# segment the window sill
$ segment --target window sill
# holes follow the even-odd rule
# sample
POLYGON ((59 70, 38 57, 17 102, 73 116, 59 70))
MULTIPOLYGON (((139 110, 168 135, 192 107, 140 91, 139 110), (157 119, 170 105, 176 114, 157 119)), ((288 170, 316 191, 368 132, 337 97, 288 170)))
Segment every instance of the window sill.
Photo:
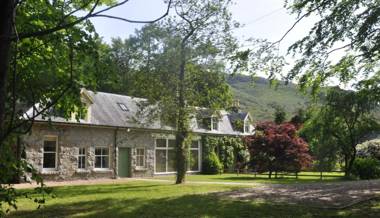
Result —
POLYGON ((54 169, 51 170, 47 169, 43 169, 41 172, 42 175, 56 175, 60 173, 58 170, 54 169))
POLYGON ((133 170, 138 171, 146 171, 149 169, 145 167, 137 167, 133 170))
POLYGON ((113 172, 113 170, 108 168, 107 169, 97 168, 98 169, 93 169, 93 172, 100 173, 109 173, 113 172))
POLYGON ((86 169, 77 169, 76 172, 77 173, 79 174, 90 173, 90 170, 86 169))
MULTIPOLYGON (((172 172, 155 172, 154 175, 170 175, 178 173, 174 171, 172 172)), ((194 173, 199 173, 202 171, 186 171, 186 173, 191 173, 189 174, 194 173)))

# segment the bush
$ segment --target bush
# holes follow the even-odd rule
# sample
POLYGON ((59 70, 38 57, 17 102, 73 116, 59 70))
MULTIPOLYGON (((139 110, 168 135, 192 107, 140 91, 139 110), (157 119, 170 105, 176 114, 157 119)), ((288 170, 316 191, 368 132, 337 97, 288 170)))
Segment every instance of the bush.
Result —
POLYGON ((380 161, 376 159, 372 158, 357 158, 354 162, 352 172, 353 175, 361 179, 371 179, 380 178, 380 161))
POLYGON ((357 148, 357 156, 363 158, 375 158, 379 160, 380 160, 380 139, 373 139, 375 140, 370 140, 358 145, 357 148))
POLYGON ((223 166, 219 160, 215 152, 212 151, 205 157, 202 163, 202 173, 207 174, 218 174, 222 172, 223 170, 223 166))

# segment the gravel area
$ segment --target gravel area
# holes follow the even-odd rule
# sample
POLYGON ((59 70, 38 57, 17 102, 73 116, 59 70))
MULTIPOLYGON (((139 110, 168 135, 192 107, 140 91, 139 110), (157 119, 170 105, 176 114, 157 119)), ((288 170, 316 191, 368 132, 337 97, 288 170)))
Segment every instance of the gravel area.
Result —
POLYGON ((284 184, 269 184, 260 186, 253 188, 245 188, 234 191, 218 193, 217 196, 232 198, 245 201, 256 200, 271 201, 269 202, 282 203, 299 204, 319 208, 342 209, 367 200, 380 197, 380 180, 364 180, 360 181, 351 181, 328 183, 295 184, 286 185, 284 184))

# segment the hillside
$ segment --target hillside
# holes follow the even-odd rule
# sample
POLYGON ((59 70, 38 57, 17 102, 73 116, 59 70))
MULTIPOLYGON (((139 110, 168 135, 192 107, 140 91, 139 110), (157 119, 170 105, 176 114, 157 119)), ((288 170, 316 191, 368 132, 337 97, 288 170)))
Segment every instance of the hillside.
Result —
POLYGON ((230 85, 234 95, 234 98, 240 101, 241 110, 251 111, 250 112, 255 122, 266 120, 273 120, 274 109, 270 105, 274 103, 284 107, 288 119, 294 114, 297 109, 304 108, 309 99, 299 92, 294 84, 285 85, 281 84, 276 88, 270 86, 268 80, 263 78, 257 78, 253 80, 251 77, 243 75, 235 75, 237 76, 227 78, 228 85, 230 85))

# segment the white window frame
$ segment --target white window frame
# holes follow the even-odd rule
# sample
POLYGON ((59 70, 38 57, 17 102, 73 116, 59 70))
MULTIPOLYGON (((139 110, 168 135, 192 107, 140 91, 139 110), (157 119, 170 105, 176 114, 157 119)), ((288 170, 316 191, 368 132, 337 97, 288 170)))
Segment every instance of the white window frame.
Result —
POLYGON ((212 116, 211 119, 211 123, 210 128, 211 126, 211 131, 218 131, 219 129, 219 121, 218 117, 214 116, 212 116), (216 124, 214 127, 214 119, 216 120, 215 124, 216 124), (215 127, 216 125, 216 129, 215 127))
MULTIPOLYGON (((95 146, 94 155, 95 159, 94 164, 94 169, 97 170, 109 170, 110 168, 110 151, 109 147, 101 146, 97 146, 96 148, 95 146), (104 157, 108 157, 108 167, 106 168, 101 167, 101 168, 96 167, 96 157, 99 157, 97 156, 104 157), (108 150, 108 154, 106 155, 100 154, 102 155, 96 155, 96 149, 106 149, 108 150)), ((102 166, 102 161, 101 164, 102 166)), ((103 153, 102 151, 101 153, 103 153)))
POLYGON ((197 150, 198 152, 198 170, 194 171, 190 170, 190 165, 187 166, 189 166, 189 170, 188 168, 187 172, 200 172, 201 170, 201 140, 197 139, 195 139, 191 141, 197 141, 198 145, 198 147, 196 148, 192 148, 191 144, 189 150, 189 158, 190 160, 191 151, 193 150, 197 150))
POLYGON ((43 146, 43 150, 42 165, 42 169, 45 171, 55 171, 57 170, 58 160, 58 154, 57 156, 58 150, 58 136, 54 135, 46 135, 45 137, 44 135, 43 146), (44 168, 44 157, 45 153, 55 153, 55 167, 53 168, 44 168), (54 139, 54 140, 56 143, 55 152, 51 152, 51 151, 46 152, 44 147, 45 145, 45 141, 54 141, 50 139, 54 139))
POLYGON ((244 133, 250 133, 251 131, 250 130, 249 121, 249 117, 247 116, 244 120, 244 133), (248 128, 248 131, 246 131, 246 128, 248 128))
POLYGON ((77 163, 77 169, 80 170, 85 170, 87 167, 86 158, 87 160, 87 149, 84 147, 80 147, 78 148, 77 163), (79 165, 79 161, 81 157, 84 157, 84 168, 80 168, 79 165), (84 149, 84 154, 81 154, 80 151, 82 149, 84 149))
POLYGON ((168 171, 168 156, 169 150, 173 150, 176 148, 174 147, 169 147, 169 140, 175 140, 175 137, 156 137, 154 140, 155 147, 154 160, 154 173, 157 174, 171 174, 176 172, 174 171, 168 171), (156 167, 156 150, 164 150, 166 151, 165 168, 166 168, 165 172, 157 172, 156 167), (157 147, 157 140, 159 140, 160 139, 165 140, 166 144, 166 146, 164 147, 157 147))
MULTIPOLYGON (((175 140, 175 138, 174 136, 164 137, 160 136, 156 136, 154 139, 155 150, 154 153, 154 174, 160 175, 161 174, 172 174, 177 172, 175 171, 167 171, 168 169, 168 154, 169 150, 173 150, 176 148, 174 147, 169 147, 169 140, 175 140), (156 150, 165 150, 166 152, 166 163, 165 168, 166 166, 166 171, 164 172, 157 172, 156 167, 156 150), (162 139, 166 141, 166 146, 164 147, 157 147, 157 141, 158 139, 162 139)), ((198 150, 198 169, 197 171, 193 171, 187 170, 187 172, 200 172, 202 167, 201 164, 201 152, 202 154, 201 147, 201 142, 200 138, 196 137, 198 138, 193 139, 193 141, 198 141, 198 148, 191 148, 191 146, 190 146, 188 155, 190 155, 190 150, 198 150)))
POLYGON ((146 166, 146 149, 144 148, 136 148, 136 168, 139 169, 144 169, 146 166), (142 158, 143 160, 143 164, 142 166, 138 165, 139 163, 139 158, 142 158), (142 150, 143 152, 143 154, 142 155, 138 153, 138 150, 142 150))

